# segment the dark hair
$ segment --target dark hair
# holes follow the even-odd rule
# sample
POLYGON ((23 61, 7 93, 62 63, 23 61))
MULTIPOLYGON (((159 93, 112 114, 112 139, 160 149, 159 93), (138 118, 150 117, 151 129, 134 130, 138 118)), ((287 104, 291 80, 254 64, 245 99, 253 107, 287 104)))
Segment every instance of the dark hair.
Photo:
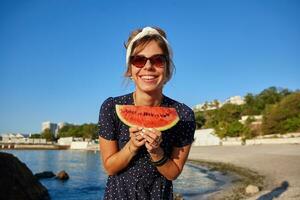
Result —
MULTIPOLYGON (((166 34, 162 29, 157 27, 152 27, 155 29, 159 32, 160 35, 147 35, 144 37, 138 40, 133 43, 131 52, 130 53, 132 56, 134 51, 135 55, 136 54, 143 50, 147 44, 148 44, 152 41, 156 41, 158 45, 162 50, 164 55, 167 57, 166 74, 166 78, 165 83, 169 81, 172 78, 173 72, 175 69, 175 67, 171 58, 169 50, 167 45, 165 41, 162 37, 166 39, 166 34)), ((131 33, 127 41, 124 45, 127 50, 129 44, 135 36, 143 30, 144 29, 137 29, 131 33)), ((130 65, 129 65, 124 75, 126 77, 131 77, 131 69, 130 65)))

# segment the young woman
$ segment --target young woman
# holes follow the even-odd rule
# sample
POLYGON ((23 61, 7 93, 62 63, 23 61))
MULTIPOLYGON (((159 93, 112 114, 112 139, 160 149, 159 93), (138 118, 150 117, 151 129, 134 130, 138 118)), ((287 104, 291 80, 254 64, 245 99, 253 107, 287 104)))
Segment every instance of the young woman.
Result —
POLYGON ((137 199, 152 199, 156 200, 161 199, 173 199, 173 193, 172 180, 175 180, 181 173, 187 158, 194 138, 195 122, 193 111, 185 105, 163 95, 163 87, 171 78, 174 67, 172 61, 172 50, 166 38, 166 34, 162 29, 149 27, 146 27, 132 32, 126 44, 126 59, 127 69, 125 76, 131 78, 135 85, 135 92, 117 97, 111 97, 104 101, 100 109, 99 122, 99 139, 101 156, 103 165, 109 176, 105 191, 104 199, 126 199, 130 200, 137 199), (171 107, 175 108, 179 116, 180 120, 175 126, 168 130, 161 132, 155 129, 143 129, 143 127, 132 127, 130 128, 118 119, 115 108, 116 104, 171 107))

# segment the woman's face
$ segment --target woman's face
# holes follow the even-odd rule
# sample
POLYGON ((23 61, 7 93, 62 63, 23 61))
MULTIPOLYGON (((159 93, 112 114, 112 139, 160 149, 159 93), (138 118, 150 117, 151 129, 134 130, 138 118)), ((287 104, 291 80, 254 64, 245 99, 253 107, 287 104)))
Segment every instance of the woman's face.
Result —
MULTIPOLYGON (((131 66, 132 78, 138 90, 145 92, 161 92, 165 81, 166 75, 166 62, 162 67, 158 67, 151 64, 150 60, 147 60, 146 64, 141 68, 136 67, 132 63, 131 66)), ((159 47, 156 41, 153 40, 147 44, 143 50, 135 55, 142 56, 149 58, 154 55, 162 55, 163 53, 162 49, 159 47)))

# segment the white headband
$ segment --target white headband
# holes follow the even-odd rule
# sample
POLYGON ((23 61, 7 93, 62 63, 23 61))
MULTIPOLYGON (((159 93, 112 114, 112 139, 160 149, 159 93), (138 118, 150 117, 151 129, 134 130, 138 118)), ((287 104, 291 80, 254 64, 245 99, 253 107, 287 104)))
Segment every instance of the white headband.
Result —
POLYGON ((132 46, 134 42, 148 35, 158 35, 163 39, 167 46, 169 53, 170 58, 172 58, 172 50, 168 42, 156 29, 149 27, 144 27, 142 31, 137 34, 130 42, 128 45, 126 53, 126 64, 128 68, 129 66, 129 61, 132 49, 132 46))

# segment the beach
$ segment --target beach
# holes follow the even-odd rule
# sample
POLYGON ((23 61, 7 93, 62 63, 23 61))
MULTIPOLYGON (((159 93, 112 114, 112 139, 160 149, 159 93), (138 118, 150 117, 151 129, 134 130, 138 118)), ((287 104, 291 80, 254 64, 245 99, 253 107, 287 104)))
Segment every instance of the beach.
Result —
MULTIPOLYGON (((189 155, 189 160, 194 160, 211 163, 224 163, 244 168, 256 172, 264 178, 262 189, 260 192, 250 197, 246 197, 246 199, 251 200, 257 199, 262 200, 278 199, 289 200, 293 200, 300 199, 300 145, 294 144, 271 144, 267 145, 259 145, 237 146, 198 146, 200 147, 193 146, 189 155)), ((228 195, 228 191, 225 189, 215 194, 219 198, 223 195, 228 195)))

